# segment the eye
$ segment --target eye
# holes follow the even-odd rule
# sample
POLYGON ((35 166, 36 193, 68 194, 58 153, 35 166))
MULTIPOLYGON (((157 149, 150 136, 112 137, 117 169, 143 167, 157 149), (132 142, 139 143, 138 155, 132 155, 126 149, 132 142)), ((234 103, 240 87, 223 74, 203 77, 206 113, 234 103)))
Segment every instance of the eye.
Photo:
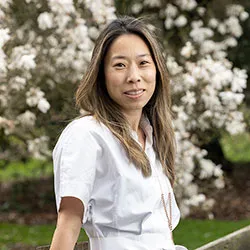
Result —
POLYGON ((150 62, 143 60, 145 61, 141 61, 140 64, 141 65, 145 65, 149 63, 150 62))
POLYGON ((113 66, 119 68, 125 67, 126 66, 122 63, 118 63, 113 66))

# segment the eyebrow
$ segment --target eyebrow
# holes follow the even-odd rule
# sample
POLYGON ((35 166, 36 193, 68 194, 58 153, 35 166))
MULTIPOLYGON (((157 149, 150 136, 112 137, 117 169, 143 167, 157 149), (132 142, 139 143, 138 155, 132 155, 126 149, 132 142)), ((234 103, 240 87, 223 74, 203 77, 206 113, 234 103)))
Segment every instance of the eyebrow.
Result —
MULTIPOLYGON (((116 55, 118 56, 114 56, 110 59, 112 60, 119 59, 125 59, 128 57, 121 55, 116 55)), ((152 56, 148 53, 144 54, 141 54, 136 56, 137 58, 140 57, 138 58, 142 57, 149 56, 151 57, 152 56)))

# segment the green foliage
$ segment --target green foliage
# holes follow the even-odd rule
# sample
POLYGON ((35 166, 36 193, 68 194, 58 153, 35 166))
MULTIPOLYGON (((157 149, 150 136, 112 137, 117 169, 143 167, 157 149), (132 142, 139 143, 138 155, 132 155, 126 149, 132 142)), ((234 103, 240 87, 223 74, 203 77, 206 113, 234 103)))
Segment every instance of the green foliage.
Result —
MULTIPOLYGON (((238 221, 226 221, 204 220, 194 220, 186 219, 182 220, 174 232, 175 243, 184 245, 190 250, 194 249, 200 246, 216 239, 241 228, 250 224, 250 220, 238 221)), ((41 245, 48 245, 51 241, 52 237, 55 227, 54 225, 38 225, 34 226, 3 223, 0 226, 0 249, 4 250, 9 248, 11 246, 19 244, 36 246, 41 245)), ((78 241, 87 241, 87 236, 83 230, 82 230, 78 241)))
POLYGON ((224 135, 221 140, 221 143, 225 156, 229 161, 234 162, 242 162, 240 163, 250 162, 250 133, 242 133, 244 134, 240 134, 232 136, 227 134, 224 135))
MULTIPOLYGON (((16 161, 18 162, 12 162, 5 167, 1 167, 0 168, 0 182, 17 180, 30 179, 38 178, 42 177, 49 176, 51 175, 53 170, 52 163, 34 159, 31 159, 25 162, 16 161)), ((0 167, 2 163, 4 161, 0 162, 0 167)))

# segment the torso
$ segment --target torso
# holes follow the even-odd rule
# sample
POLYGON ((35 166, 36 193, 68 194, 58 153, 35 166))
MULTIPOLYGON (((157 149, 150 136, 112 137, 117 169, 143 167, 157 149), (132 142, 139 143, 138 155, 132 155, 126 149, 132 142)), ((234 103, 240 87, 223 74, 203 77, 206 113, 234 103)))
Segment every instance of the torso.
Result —
MULTIPOLYGON (((76 149, 81 151, 78 161, 74 162, 74 168, 79 168, 79 171, 73 170, 78 174, 69 180, 74 180, 71 196, 74 196, 74 192, 80 193, 79 188, 84 193, 86 213, 83 226, 90 240, 91 249, 100 250, 143 250, 162 249, 168 247, 167 249, 173 249, 168 223, 161 201, 161 192, 155 170, 157 171, 162 183, 164 194, 171 192, 172 198, 173 224, 173 228, 177 225, 180 215, 169 180, 163 173, 161 165, 155 154, 152 144, 152 138, 150 138, 148 130, 140 131, 138 139, 132 133, 131 135, 134 139, 140 142, 150 162, 154 166, 151 177, 144 178, 139 170, 127 158, 126 153, 118 139, 113 135, 107 127, 102 124, 97 124, 92 117, 84 117, 72 122, 64 131, 56 147, 56 151, 54 155, 55 179, 57 184, 62 174, 71 175, 72 170, 68 169, 60 170, 60 164, 62 160, 60 155, 62 144, 70 145, 65 152, 70 153, 69 160, 65 157, 63 158, 64 166, 72 163, 72 156, 75 156, 76 149), (90 149, 94 149, 94 145, 98 145, 101 150, 97 155, 92 156, 90 149), (95 169, 89 168, 85 169, 89 163, 85 160, 87 159, 91 162, 96 161, 95 169), (82 183, 80 188, 74 186, 76 181, 82 183), (94 181, 90 183, 90 179, 93 175, 94 181), (87 181, 87 186, 83 183, 87 181), (90 135, 91 139, 86 138, 90 135), (89 188, 88 192, 84 191, 89 188)), ((60 194, 60 190, 61 186, 56 184, 56 197, 58 205, 60 194)))

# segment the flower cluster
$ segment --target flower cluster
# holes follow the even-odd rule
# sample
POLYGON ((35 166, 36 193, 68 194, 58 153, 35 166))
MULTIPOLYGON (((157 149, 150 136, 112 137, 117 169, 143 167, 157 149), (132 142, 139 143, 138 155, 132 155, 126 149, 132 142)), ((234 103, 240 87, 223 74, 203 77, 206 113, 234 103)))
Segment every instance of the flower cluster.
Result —
MULTIPOLYGON (((41 158, 49 158, 50 138, 52 142, 57 135, 48 137, 46 125, 57 116, 63 118, 63 112, 66 108, 59 104, 74 96, 75 85, 82 76, 90 59, 94 42, 103 26, 115 17, 115 8, 112 0, 100 1, 78 0, 80 1, 66 0, 59 1, 53 0, 36 1, 26 0, 15 11, 15 2, 5 0, 0 2, 0 107, 0 127, 3 131, 9 144, 2 155, 7 156, 11 159, 30 156, 41 158), (7 136, 16 137, 17 143, 12 143, 7 136), (19 151, 19 155, 10 153, 19 151), (20 17, 25 19, 19 22, 20 17), (87 15, 90 20, 85 19, 87 15)), ((68 107, 74 106, 67 103, 68 107)))

